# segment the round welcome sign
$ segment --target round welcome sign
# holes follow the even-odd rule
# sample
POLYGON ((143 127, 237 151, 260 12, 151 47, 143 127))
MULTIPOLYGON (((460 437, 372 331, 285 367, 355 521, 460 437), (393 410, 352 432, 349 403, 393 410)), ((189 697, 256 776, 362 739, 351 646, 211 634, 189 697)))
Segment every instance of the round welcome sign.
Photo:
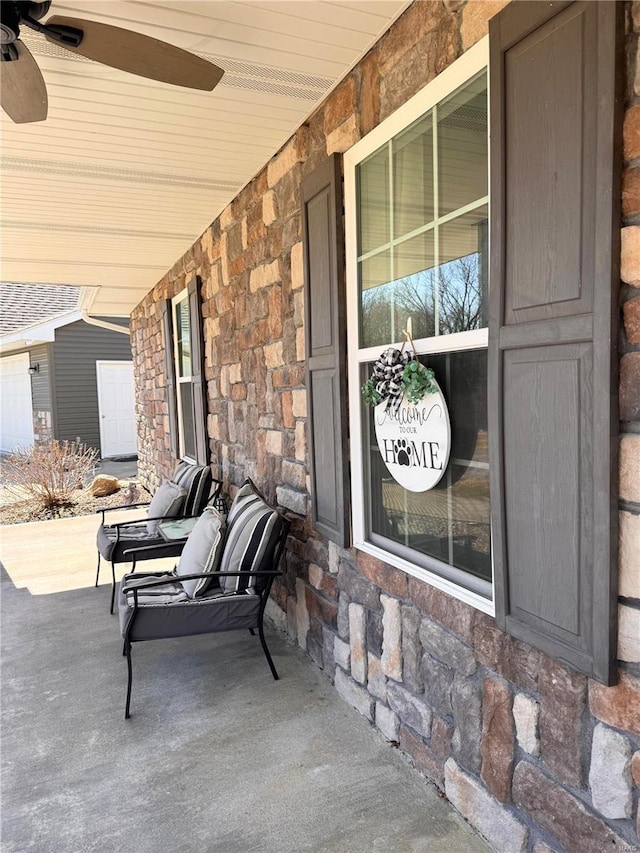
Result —
POLYGON ((451 434, 448 410, 440 387, 433 381, 437 388, 435 392, 425 395, 418 404, 407 402, 406 393, 398 407, 387 406, 387 402, 379 403, 374 410, 375 431, 379 449, 386 466, 392 476, 398 483, 409 491, 420 492, 433 488, 443 476, 449 460, 451 441, 451 434))

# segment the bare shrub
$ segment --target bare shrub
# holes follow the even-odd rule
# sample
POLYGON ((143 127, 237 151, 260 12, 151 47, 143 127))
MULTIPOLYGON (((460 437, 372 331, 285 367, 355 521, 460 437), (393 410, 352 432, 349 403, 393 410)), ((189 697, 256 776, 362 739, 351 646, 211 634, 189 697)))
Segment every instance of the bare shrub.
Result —
POLYGON ((2 477, 5 488, 16 497, 24 499, 29 498, 33 499, 44 509, 54 512, 59 508, 70 504, 73 492, 83 486, 85 476, 92 470, 98 451, 78 442, 54 440, 37 444, 23 450, 18 450, 2 461, 2 477))

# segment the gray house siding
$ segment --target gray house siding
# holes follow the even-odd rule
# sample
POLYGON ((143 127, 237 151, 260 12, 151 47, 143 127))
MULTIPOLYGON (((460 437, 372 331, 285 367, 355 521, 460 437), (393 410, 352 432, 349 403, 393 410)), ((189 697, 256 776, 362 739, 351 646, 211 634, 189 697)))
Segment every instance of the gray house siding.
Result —
POLYGON ((57 330, 53 351, 55 374, 56 437, 60 440, 75 440, 78 436, 82 442, 100 450, 100 438, 96 365, 96 360, 131 360, 130 337, 78 321, 57 330))
POLYGON ((51 382, 50 365, 50 345, 43 344, 29 349, 30 362, 31 366, 38 364, 38 372, 32 375, 31 383, 32 391, 32 398, 34 413, 38 411, 47 411, 51 412, 52 408, 51 382))
POLYGON ((52 344, 43 344, 29 349, 30 366, 38 365, 38 372, 31 376, 31 383, 33 416, 34 438, 36 442, 51 440, 55 434, 55 425, 52 389, 51 360, 52 344))

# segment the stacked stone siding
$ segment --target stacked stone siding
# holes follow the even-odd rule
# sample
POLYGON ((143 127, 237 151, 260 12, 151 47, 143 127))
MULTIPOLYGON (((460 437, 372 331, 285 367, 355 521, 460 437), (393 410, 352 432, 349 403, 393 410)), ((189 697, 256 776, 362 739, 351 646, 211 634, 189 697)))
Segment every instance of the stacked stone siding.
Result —
POLYGON ((341 549, 316 534, 309 519, 306 391, 304 385, 304 303, 299 183, 329 154, 346 150, 433 78, 487 32, 487 20, 506 3, 426 0, 414 3, 257 176, 239 194, 137 308, 132 317, 141 477, 152 488, 175 467, 169 448, 162 314, 162 302, 182 290, 191 274, 202 280, 209 435, 213 469, 231 495, 246 476, 251 476, 268 498, 286 507, 294 521, 283 580, 275 586, 269 612, 278 628, 300 645, 331 680, 342 697, 404 751, 416 768, 442 789, 463 815, 500 851, 594 853, 639 850, 640 741, 640 178, 640 71, 636 77, 637 32, 640 27, 640 3, 627 6, 628 107, 624 127, 625 160, 620 382, 621 439, 620 446, 620 681, 615 687, 605 688, 497 629, 493 618, 362 552, 341 549))

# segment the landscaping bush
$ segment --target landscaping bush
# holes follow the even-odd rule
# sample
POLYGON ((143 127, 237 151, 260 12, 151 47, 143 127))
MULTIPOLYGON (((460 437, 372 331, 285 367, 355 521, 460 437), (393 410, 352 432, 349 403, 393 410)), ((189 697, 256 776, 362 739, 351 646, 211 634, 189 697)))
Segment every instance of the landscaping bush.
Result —
POLYGON ((74 491, 84 486, 84 478, 92 471, 97 455, 97 451, 81 443, 67 441, 61 442, 55 440, 36 444, 26 449, 15 452, 2 461, 2 479, 6 490, 23 499, 32 498, 44 509, 54 514, 58 509, 70 505, 74 491))

